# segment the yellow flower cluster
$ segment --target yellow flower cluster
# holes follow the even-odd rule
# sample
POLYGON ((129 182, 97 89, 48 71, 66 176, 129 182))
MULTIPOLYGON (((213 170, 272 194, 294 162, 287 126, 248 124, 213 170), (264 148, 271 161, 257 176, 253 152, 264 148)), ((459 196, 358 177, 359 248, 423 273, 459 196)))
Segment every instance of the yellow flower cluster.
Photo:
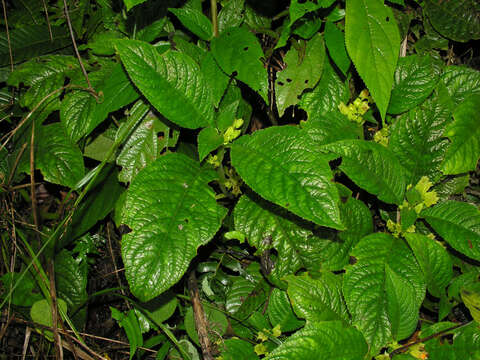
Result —
POLYGON ((338 106, 341 113, 347 116, 349 120, 353 121, 361 125, 364 123, 363 115, 369 110, 369 103, 373 102, 369 95, 368 90, 364 89, 354 101, 347 106, 342 101, 338 106))

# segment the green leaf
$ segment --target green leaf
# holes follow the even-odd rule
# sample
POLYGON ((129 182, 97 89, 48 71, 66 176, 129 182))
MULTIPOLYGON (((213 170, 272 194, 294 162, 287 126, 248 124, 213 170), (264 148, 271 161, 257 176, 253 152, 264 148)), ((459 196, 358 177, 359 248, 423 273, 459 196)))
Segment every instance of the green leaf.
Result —
POLYGON ((465 305, 469 310, 472 317, 477 323, 480 323, 480 283, 478 282, 469 287, 461 289, 461 295, 463 302, 464 300, 465 305))
POLYGON ((332 175, 327 159, 317 152, 311 151, 312 141, 310 137, 299 129, 292 126, 281 126, 257 131, 251 135, 244 135, 233 143, 231 153, 232 164, 247 185, 266 199, 279 205, 299 216, 320 225, 338 229, 342 229, 338 205, 338 191, 331 181, 332 175))
POLYGON ((253 349, 254 349, 253 345, 246 341, 236 338, 233 338, 222 341, 221 348, 221 355, 222 359, 227 360, 255 360, 259 359, 253 349))
MULTIPOLYGON (((85 91, 75 90, 67 94, 62 102, 60 114, 61 120, 72 140, 76 142, 85 136, 89 134, 100 124, 106 119, 109 113, 117 110, 137 99, 138 95, 120 64, 113 66, 108 66, 97 72, 89 75, 92 85, 99 94, 100 91, 103 95, 102 99, 97 101, 90 93, 85 91)), ((82 85, 86 86, 82 77, 82 85)))
POLYGON ((390 135, 388 147, 394 153, 401 163, 410 173, 408 183, 415 184, 419 181, 422 176, 428 176, 432 181, 436 181, 440 176, 440 169, 448 144, 448 140, 443 137, 443 132, 447 125, 451 120, 451 112, 446 102, 448 94, 439 93, 438 95, 428 100, 420 106, 401 116, 395 121, 390 129, 390 135))
POLYGON ((447 127, 444 135, 449 137, 451 143, 447 151, 442 167, 442 172, 447 175, 453 175, 467 172, 475 170, 480 154, 480 115, 479 111, 480 105, 480 94, 476 94, 469 97, 455 109, 454 114, 455 121, 447 127))
POLYGON ((91 189, 85 198, 77 208, 72 219, 70 230, 66 236, 57 242, 57 249, 66 245, 66 243, 76 239, 82 235, 95 225, 99 221, 104 219, 113 209, 117 200, 123 193, 124 189, 117 180, 119 174, 117 170, 113 167, 105 167, 99 177, 104 177, 105 179, 91 189))
POLYGON ((226 209, 216 204, 214 193, 207 184, 216 178, 216 174, 210 170, 200 168, 199 164, 185 155, 170 153, 158 159, 140 171, 132 182, 128 191, 122 221, 133 231, 122 238, 122 256, 126 270, 126 276, 133 294, 143 301, 151 299, 168 289, 182 277, 199 246, 207 243, 217 232, 226 213, 226 209))
POLYGON ((1 276, 0 279, 1 290, 0 299, 4 300, 11 288, 16 285, 16 287, 11 296, 11 304, 16 305, 14 306, 28 307, 32 306, 35 302, 42 299, 41 291, 37 284, 35 278, 29 270, 21 280, 20 279, 21 273, 15 272, 9 272, 1 276))
POLYGON ((329 144, 337 141, 351 139, 359 139, 363 137, 363 131, 362 127, 351 121, 345 116, 338 111, 327 113, 319 114, 314 118, 312 118, 305 122, 300 123, 302 127, 314 141, 317 146, 329 144))
POLYGON ((453 265, 450 256, 444 247, 439 242, 424 235, 413 233, 406 233, 405 237, 413 252, 422 270, 426 280, 428 291, 433 295, 439 298, 445 295, 445 290, 453 276, 453 265))
POLYGON ((124 329, 128 339, 130 346, 130 355, 129 359, 131 360, 135 354, 137 348, 143 346, 143 339, 141 330, 140 325, 136 316, 134 310, 129 310, 127 315, 112 307, 110 307, 111 312, 112 316, 118 323, 118 325, 124 329))
POLYGON ((454 249, 471 258, 480 261, 480 212, 476 206, 467 203, 455 201, 446 201, 424 210, 421 215, 445 241, 449 243, 454 249))
POLYGON ((333 4, 336 0, 309 0, 305 1, 297 0, 291 0, 289 9, 290 21, 289 26, 293 24, 297 20, 301 18, 308 13, 315 11, 321 8, 327 8, 333 4))
POLYGON ((64 249, 55 256, 55 284, 58 297, 64 299, 67 304, 71 314, 75 313, 73 320, 78 327, 83 327, 85 324, 87 312, 85 307, 77 311, 80 306, 84 305, 88 298, 87 289, 87 276, 88 266, 85 259, 74 259, 71 253, 64 249))
POLYGON ((222 8, 218 15, 218 25, 219 33, 221 33, 228 28, 239 27, 242 23, 244 19, 245 5, 245 0, 230 0, 227 2, 222 4, 222 8))
MULTIPOLYGON (((46 299, 42 299, 35 302, 30 309, 30 316, 34 322, 47 327, 52 327, 53 324, 51 307, 46 299)), ((67 311, 67 304, 62 298, 57 298, 57 305, 65 314, 67 311)), ((38 329, 49 341, 53 341, 53 333, 48 330, 42 330, 38 329)))
POLYGON ((387 203, 402 204, 407 182, 407 173, 391 151, 378 143, 361 140, 343 140, 321 147, 325 150, 336 154, 342 158, 342 162, 339 168, 359 186, 371 193, 375 195, 381 200, 387 203))
POLYGON ((324 272, 319 279, 314 279, 306 274, 300 276, 288 275, 285 279, 288 283, 288 295, 296 314, 310 322, 337 320, 343 320, 348 321, 349 317, 345 303, 342 294, 342 276, 328 272, 324 272))
POLYGON ((426 0, 424 6, 424 10, 434 28, 441 34, 448 38, 456 41, 465 42, 474 39, 480 39, 480 19, 478 15, 480 11, 480 4, 475 0, 459 0, 453 1, 431 0, 426 0))
POLYGON ((214 58, 211 52, 206 52, 200 63, 200 67, 205 79, 208 79, 208 83, 212 91, 213 103, 217 108, 230 82, 230 78, 222 71, 217 63, 214 58))
MULTIPOLYGON (((47 96, 64 85, 65 79, 77 73, 79 68, 78 62, 74 57, 70 56, 54 55, 56 56, 45 56, 33 59, 17 67, 13 73, 10 74, 7 84, 18 87, 21 83, 30 87, 26 93, 21 97, 21 104, 31 109, 38 105, 47 96)), ((58 92, 57 96, 53 96, 42 105, 42 109, 47 109, 48 112, 58 109, 60 104, 59 98, 62 92, 58 92)))
POLYGON ((158 326, 155 324, 161 324, 168 319, 173 315, 177 307, 178 303, 176 296, 172 292, 168 291, 161 295, 145 303, 141 303, 142 308, 144 309, 148 316, 148 319, 142 312, 138 311, 136 313, 137 317, 142 326, 147 331, 151 328, 158 329, 158 326), (151 320, 155 321, 152 324, 151 320))
POLYGON ((442 79, 445 84, 450 95, 456 105, 458 105, 471 95, 476 94, 480 94, 480 71, 475 70, 464 66, 446 66, 442 79))
POLYGON ((252 89, 260 94, 265 101, 267 101, 268 89, 268 79, 267 72, 261 60, 264 56, 262 49, 256 37, 244 27, 238 27, 236 28, 230 28, 224 31, 219 37, 212 39, 211 44, 211 48, 213 56, 224 72, 229 75, 233 75, 239 80, 245 83, 252 89))
POLYGON ((280 326, 280 330, 283 332, 289 332, 294 331, 302 327, 305 322, 297 318, 294 313, 290 302, 286 292, 277 288, 274 288, 270 295, 268 303, 268 317, 273 327, 280 326))
POLYGON ((199 161, 203 161, 208 154, 216 149, 223 144, 224 140, 223 136, 220 134, 218 132, 215 128, 209 127, 202 129, 198 135, 198 145, 199 161))
MULTIPOLYGON (((14 64, 19 63, 32 58, 59 50, 71 45, 71 40, 69 32, 66 27, 52 25, 51 28, 53 41, 50 40, 50 36, 48 28, 46 24, 42 25, 30 25, 17 28, 9 31, 11 49, 13 53, 14 64)), ((7 39, 6 33, 2 31, 0 35, 0 67, 10 65, 10 60, 9 43, 7 39)))
POLYGON ((286 65, 285 69, 276 73, 275 92, 279 116, 283 116, 285 109, 292 105, 296 105, 299 101, 299 97, 305 89, 312 88, 316 85, 320 78, 323 70, 323 66, 325 55, 325 47, 322 35, 318 34, 311 39, 307 44, 303 54, 301 54, 294 46, 288 51, 283 60, 286 65))
POLYGON ((169 138, 170 128, 153 113, 149 111, 149 107, 142 103, 131 116, 138 116, 142 119, 136 126, 126 140, 121 151, 118 155, 116 160, 117 164, 123 168, 119 175, 119 180, 126 183, 131 182, 140 170, 158 158, 163 149, 160 145, 159 134, 161 132, 164 138, 169 138))
MULTIPOLYGON (((61 123, 53 123, 39 128, 35 138, 35 167, 41 171, 45 180, 49 182, 74 188, 77 182, 83 178, 85 171, 82 154, 77 146, 69 139, 63 126, 61 123)), ((30 168, 28 163, 29 155, 24 153, 20 167, 23 171, 30 172, 30 168)))
POLYGON ((352 254, 356 260, 356 264, 348 268, 344 278, 343 290, 345 299, 354 324, 358 327, 365 337, 371 348, 370 353, 375 354, 392 339, 399 340, 407 338, 416 328, 419 310, 425 295, 425 285, 422 272, 412 253, 404 241, 385 233, 376 233, 363 238, 354 249, 352 254))
POLYGON ((213 30, 211 21, 200 11, 192 7, 186 6, 182 8, 169 8, 169 11, 174 14, 183 25, 194 34, 201 39, 206 41, 210 40, 213 35, 213 30))
POLYGON ((345 81, 342 81, 328 60, 326 58, 324 65, 324 70, 319 83, 311 92, 306 92, 303 94, 299 103, 299 107, 303 109, 307 112, 309 120, 315 120, 321 116, 331 112, 338 112, 338 105, 342 102, 347 103, 350 96, 348 85, 345 81))
POLYGON ((124 3, 127 9, 128 12, 130 10, 135 6, 143 3, 147 0, 123 0, 124 3))
POLYGON ((440 69, 430 56, 425 56, 411 55, 406 57, 401 57, 398 62, 394 77, 394 82, 389 105, 387 111, 390 114, 399 114, 413 108, 424 101, 432 92, 436 86, 439 79, 440 69))
POLYGON ((383 120, 389 103, 393 82, 393 78, 399 53, 400 40, 399 31, 392 10, 384 4, 383 0, 346 0, 346 22, 345 37, 347 50, 359 74, 368 88, 380 112, 383 120))
POLYGON ((131 40, 123 40, 117 42, 116 46, 123 64, 132 80, 142 93, 157 110, 169 120, 180 126, 193 129, 213 123, 213 100, 210 88, 198 66, 191 58, 184 54, 173 51, 168 51, 161 56, 154 46, 143 42, 131 40))
POLYGON ((345 35, 333 22, 327 21, 325 24, 325 41, 329 54, 333 61, 345 76, 351 64, 351 61, 346 51, 345 44, 345 35))
POLYGON ((361 333, 352 327, 343 325, 341 321, 330 321, 326 322, 310 322, 302 329, 291 336, 265 358, 269 360, 310 359, 332 359, 353 360, 364 359, 368 351, 367 345, 361 333))

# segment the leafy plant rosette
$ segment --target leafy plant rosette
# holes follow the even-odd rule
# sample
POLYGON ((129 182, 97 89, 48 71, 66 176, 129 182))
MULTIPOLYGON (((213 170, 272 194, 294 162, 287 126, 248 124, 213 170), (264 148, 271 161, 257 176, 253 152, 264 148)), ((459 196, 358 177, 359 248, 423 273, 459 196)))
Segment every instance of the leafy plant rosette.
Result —
POLYGON ((480 7, 477 1, 332 0, 255 3, 242 0, 169 2, 126 0, 121 3, 81 0, 67 9, 68 16, 48 1, 51 19, 43 19, 41 7, 14 4, 9 7, 9 33, 1 34, 2 115, 5 129, 0 147, 0 192, 4 221, 1 307, 10 306, 37 324, 39 333, 58 344, 58 326, 64 321, 82 342, 78 329, 84 328, 89 300, 99 294, 88 294, 89 268, 103 259, 95 255, 116 224, 128 289, 107 291, 128 301, 130 309, 111 308, 111 317, 124 329, 130 345, 130 358, 146 349, 157 352, 157 358, 217 359, 477 359, 480 353, 480 267, 480 168, 480 76, 476 43, 480 36, 480 7), (56 204, 42 205, 37 192, 46 183, 56 204), (8 242, 11 237, 22 247, 21 261, 15 262, 8 242), (39 314, 39 309, 52 309, 60 324, 39 314), (66 47, 72 34, 82 55, 66 47))

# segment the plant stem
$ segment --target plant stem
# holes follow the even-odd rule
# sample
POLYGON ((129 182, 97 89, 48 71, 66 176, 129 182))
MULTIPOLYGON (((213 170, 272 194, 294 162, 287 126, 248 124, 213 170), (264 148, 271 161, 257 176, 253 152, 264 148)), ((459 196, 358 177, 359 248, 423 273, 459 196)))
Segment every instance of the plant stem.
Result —
POLYGON ((214 37, 218 37, 218 21, 217 6, 217 2, 216 0, 212 0, 210 1, 211 9, 211 13, 213 28, 213 33, 214 37))

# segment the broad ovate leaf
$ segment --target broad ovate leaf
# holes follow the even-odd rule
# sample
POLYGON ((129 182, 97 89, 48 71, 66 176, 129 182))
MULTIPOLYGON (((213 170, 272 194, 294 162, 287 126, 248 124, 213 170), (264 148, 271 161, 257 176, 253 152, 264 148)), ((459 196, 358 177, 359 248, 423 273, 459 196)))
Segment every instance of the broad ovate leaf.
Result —
POLYGON ((342 277, 329 272, 324 272, 319 279, 314 279, 306 274, 300 276, 288 275, 285 279, 288 283, 288 295, 296 314, 300 317, 310 321, 348 320, 349 316, 347 310, 342 294, 342 277))
POLYGON ((407 173, 393 153, 388 149, 378 143, 361 140, 344 140, 329 144, 322 147, 325 151, 336 154, 343 159, 339 168, 358 185, 367 191, 375 195, 381 200, 387 203, 401 204, 402 203, 407 183, 407 173))
POLYGON ((435 30, 445 37, 456 41, 465 42, 474 39, 480 39, 480 20, 479 16, 480 10, 480 3, 476 0, 457 0, 453 1, 433 0, 426 0, 424 6, 424 10, 435 30))
POLYGON ((446 127, 451 121, 451 111, 448 105, 448 95, 440 91, 436 96, 427 100, 424 104, 413 109, 397 118, 390 129, 390 136, 388 146, 390 150, 394 153, 404 167, 409 171, 410 175, 408 183, 414 184, 418 182, 422 176, 428 176, 432 181, 436 181, 441 174, 439 170, 443 161, 448 144, 448 140, 443 135, 446 127))
POLYGON ((442 79, 454 103, 458 105, 471 95, 476 94, 480 94, 480 71, 464 66, 447 66, 443 72, 442 79))
POLYGON ((303 54, 293 47, 288 51, 283 60, 286 66, 284 70, 277 72, 275 84, 275 92, 279 116, 282 116, 287 108, 292 105, 296 105, 299 101, 300 96, 305 89, 313 88, 319 80, 322 74, 325 55, 325 47, 323 39, 321 35, 317 33, 307 44, 303 54))
POLYGON ((280 326, 280 330, 284 333, 294 331, 302 327, 305 323, 304 321, 299 319, 293 312, 292 305, 286 292, 277 288, 274 288, 271 293, 269 298, 268 305, 268 317, 270 322, 273 327, 280 326))
POLYGON ((456 108, 454 112, 454 122, 448 126, 444 134, 452 141, 445 155, 444 161, 442 165, 442 170, 445 175, 453 175, 467 172, 475 170, 480 154, 480 94, 474 94, 469 97, 456 108))
POLYGON ((363 336, 359 331, 352 327, 344 325, 341 321, 326 321, 324 322, 308 322, 305 327, 291 336, 281 345, 269 354, 265 359, 270 360, 312 359, 331 359, 354 360, 364 359, 368 351, 368 347, 363 336))
POLYGON ((453 274, 453 265, 450 256, 445 248, 438 242, 436 240, 424 235, 415 233, 406 233, 405 237, 413 252, 424 274, 428 291, 433 295, 439 298, 445 295, 445 289, 451 281, 453 274))
POLYGON ((352 317, 352 321, 363 334, 371 348, 370 353, 374 354, 393 339, 400 340, 407 338, 416 328, 419 310, 425 295, 425 284, 422 271, 411 251, 403 240, 384 233, 375 233, 365 237, 357 244, 352 254, 356 262, 353 266, 349 267, 344 277, 343 290, 348 309, 352 317))
POLYGON ((409 56, 400 58, 398 62, 394 77, 394 82, 389 106, 387 112, 391 114, 398 114, 404 112, 413 108, 424 101, 433 91, 439 79, 440 69, 430 56, 425 56, 411 55, 409 56))
POLYGON ((140 171, 132 182, 128 191, 124 209, 122 223, 128 226, 132 231, 122 238, 122 256, 125 266, 127 279, 133 294, 143 301, 149 300, 162 293, 178 281, 186 270, 198 247, 208 242, 218 230, 226 213, 226 209, 216 204, 214 191, 207 184, 216 178, 216 173, 200 167, 198 163, 184 155, 171 153, 158 159, 140 171))
MULTIPOLYGON (((106 119, 109 113, 115 111, 132 102, 139 96, 127 76, 121 65, 121 64, 106 66, 100 70, 89 75, 90 80, 97 92, 102 94, 100 98, 96 99, 91 93, 83 90, 74 90, 66 94, 65 98, 62 102, 60 112, 60 117, 71 139, 76 142, 85 136, 89 134, 100 124, 106 119)), ((79 82, 82 86, 86 86, 84 79, 82 77, 79 82)))
POLYGON ((320 80, 317 86, 310 92, 306 92, 303 94, 299 103, 299 107, 305 110, 308 115, 308 120, 315 120, 319 117, 328 113, 338 112, 338 105, 342 102, 347 103, 349 99, 350 94, 347 82, 342 80, 333 67, 330 62, 326 59, 324 63, 324 69, 320 80))
POLYGON ((211 43, 211 48, 213 56, 224 72, 229 75, 233 75, 239 80, 245 83, 251 88, 262 96, 265 101, 267 101, 268 89, 268 79, 267 72, 261 60, 265 56, 257 38, 249 31, 245 27, 228 28, 218 37, 213 39, 211 43))
POLYGON ((188 55, 174 51, 170 51, 160 54, 154 46, 144 42, 132 40, 122 40, 117 42, 116 48, 125 67, 131 79, 142 93, 157 110, 169 120, 180 126, 193 129, 213 123, 213 99, 210 87, 199 67, 188 55))
POLYGON ((174 14, 185 27, 201 39, 207 41, 213 36, 213 30, 211 21, 200 11, 190 6, 185 6, 182 8, 170 8, 169 11, 174 14))
POLYGON ((446 201, 423 211, 421 215, 444 240, 456 250, 473 259, 480 261, 480 212, 476 206, 464 202, 454 201, 446 201))
POLYGON ((384 4, 384 0, 346 0, 345 38, 347 50, 359 74, 368 88, 380 112, 381 117, 384 118, 389 103, 395 70, 399 53, 400 41, 399 31, 392 10, 384 4))
POLYGON ((339 199, 337 189, 331 180, 332 175, 327 158, 312 149, 312 139, 301 130, 293 126, 281 126, 257 131, 251 135, 244 135, 233 143, 231 154, 232 164, 247 185, 264 198, 281 206, 301 217, 320 225, 339 229, 343 228, 338 207, 339 199))

